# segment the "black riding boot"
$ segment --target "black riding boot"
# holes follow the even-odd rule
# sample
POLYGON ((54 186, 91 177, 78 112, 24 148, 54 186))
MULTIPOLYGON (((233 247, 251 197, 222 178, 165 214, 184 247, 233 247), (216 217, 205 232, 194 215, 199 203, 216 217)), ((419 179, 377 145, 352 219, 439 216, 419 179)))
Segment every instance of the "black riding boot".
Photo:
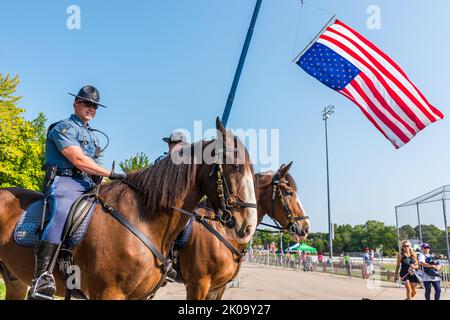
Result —
POLYGON ((28 300, 52 300, 54 295, 56 292, 56 288, 55 281, 52 274, 48 270, 49 266, 56 251, 59 245, 44 241, 40 241, 40 242, 35 251, 35 269, 34 280, 32 281, 32 285, 29 291, 28 296, 28 300))

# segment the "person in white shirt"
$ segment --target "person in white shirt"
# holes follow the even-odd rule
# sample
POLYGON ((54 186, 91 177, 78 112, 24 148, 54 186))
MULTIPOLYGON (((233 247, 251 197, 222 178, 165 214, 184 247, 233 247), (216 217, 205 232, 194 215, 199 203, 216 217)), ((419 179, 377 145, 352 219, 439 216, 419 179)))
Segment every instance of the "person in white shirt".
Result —
POLYGON ((435 256, 430 253, 430 247, 428 243, 423 243, 421 247, 422 247, 422 253, 419 254, 418 258, 419 264, 422 268, 422 274, 423 282, 425 290, 425 296, 426 300, 430 300, 431 290, 431 286, 433 286, 435 291, 434 299, 439 301, 441 292, 440 283, 441 277, 439 271, 441 267, 438 260, 435 256))

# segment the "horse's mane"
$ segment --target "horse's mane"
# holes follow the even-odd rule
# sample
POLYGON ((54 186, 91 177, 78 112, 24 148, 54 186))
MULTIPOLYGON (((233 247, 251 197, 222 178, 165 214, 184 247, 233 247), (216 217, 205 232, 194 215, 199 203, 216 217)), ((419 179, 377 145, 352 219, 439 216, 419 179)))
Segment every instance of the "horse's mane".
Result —
MULTIPOLYGON (((189 189, 195 184, 198 165, 194 164, 184 164, 186 163, 177 164, 173 162, 169 154, 156 164, 146 169, 137 170, 132 172, 127 175, 127 180, 138 186, 144 193, 144 199, 148 212, 152 213, 170 210, 170 207, 183 200, 186 196, 189 189)), ((200 141, 190 146, 192 151, 196 144, 205 144, 210 142, 200 141)))

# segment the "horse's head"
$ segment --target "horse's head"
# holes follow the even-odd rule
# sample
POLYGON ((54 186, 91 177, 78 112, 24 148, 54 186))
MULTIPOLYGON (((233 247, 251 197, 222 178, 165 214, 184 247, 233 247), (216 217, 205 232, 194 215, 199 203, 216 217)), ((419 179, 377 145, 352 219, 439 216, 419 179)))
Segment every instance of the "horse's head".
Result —
POLYGON ((203 164, 199 170, 199 176, 202 186, 203 193, 207 195, 209 201, 219 214, 219 218, 222 223, 228 227, 227 233, 239 243, 244 244, 249 242, 256 229, 257 221, 256 199, 254 186, 253 173, 253 168, 247 150, 241 141, 229 131, 228 132, 217 117, 216 123, 216 127, 218 135, 216 139, 205 145, 203 154, 210 155, 215 159, 210 163, 203 164))
POLYGON ((289 231, 297 242, 306 239, 310 229, 310 222, 308 217, 297 194, 297 187, 294 179, 288 172, 291 167, 292 163, 291 161, 287 166, 283 164, 273 176, 271 182, 267 187, 261 199, 266 204, 265 206, 270 208, 268 211, 268 215, 280 223, 282 227, 289 231))

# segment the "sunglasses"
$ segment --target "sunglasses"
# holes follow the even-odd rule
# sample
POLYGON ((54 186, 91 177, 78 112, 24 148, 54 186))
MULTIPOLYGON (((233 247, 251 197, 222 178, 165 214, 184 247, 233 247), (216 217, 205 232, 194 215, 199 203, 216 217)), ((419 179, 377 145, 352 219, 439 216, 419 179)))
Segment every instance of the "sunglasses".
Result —
POLYGON ((98 105, 85 101, 80 101, 78 102, 85 105, 85 107, 90 108, 94 108, 92 109, 96 110, 98 109, 98 105))

